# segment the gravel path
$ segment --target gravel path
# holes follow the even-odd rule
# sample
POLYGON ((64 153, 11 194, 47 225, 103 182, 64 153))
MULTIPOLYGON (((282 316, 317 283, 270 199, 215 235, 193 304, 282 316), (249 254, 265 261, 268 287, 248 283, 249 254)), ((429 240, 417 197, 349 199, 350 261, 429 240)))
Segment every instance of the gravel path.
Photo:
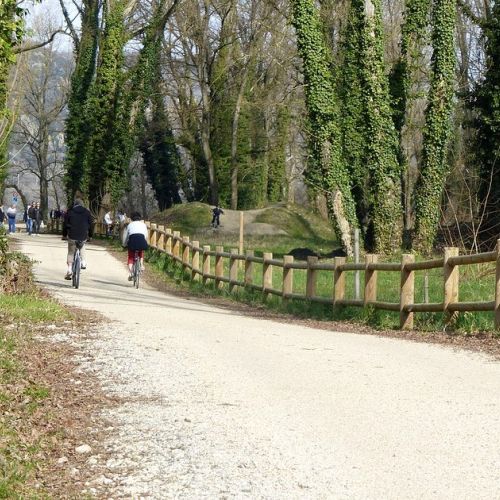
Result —
POLYGON ((110 319, 91 341, 81 341, 81 369, 98 374, 106 393, 119 396, 123 402, 99 415, 109 423, 104 444, 107 454, 89 456, 88 465, 96 469, 96 476, 86 490, 100 498, 164 498, 403 499, 500 499, 500 364, 485 356, 436 346, 356 334, 329 332, 247 317, 192 300, 175 297, 144 287, 136 292, 126 280, 125 267, 101 247, 89 246, 89 268, 83 272, 81 289, 74 291, 64 279, 65 246, 58 238, 43 235, 38 238, 21 237, 23 251, 38 261, 35 268, 38 281, 64 302, 100 312, 110 319))

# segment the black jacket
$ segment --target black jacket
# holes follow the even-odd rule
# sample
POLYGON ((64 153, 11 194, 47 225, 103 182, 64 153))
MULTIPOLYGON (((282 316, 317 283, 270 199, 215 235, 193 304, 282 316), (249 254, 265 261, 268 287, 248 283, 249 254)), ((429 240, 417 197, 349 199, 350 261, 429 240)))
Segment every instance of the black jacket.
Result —
POLYGON ((76 205, 67 212, 64 222, 63 229, 63 236, 76 241, 83 241, 93 236, 93 219, 88 209, 80 205, 76 205))

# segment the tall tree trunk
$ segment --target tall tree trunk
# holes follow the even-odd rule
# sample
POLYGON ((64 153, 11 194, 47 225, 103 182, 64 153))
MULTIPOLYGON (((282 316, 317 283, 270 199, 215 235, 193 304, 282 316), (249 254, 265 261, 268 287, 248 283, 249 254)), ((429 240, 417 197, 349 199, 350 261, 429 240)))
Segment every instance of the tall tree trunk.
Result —
POLYGON ((352 229, 357 225, 354 202, 351 192, 351 178, 342 158, 340 130, 337 120, 339 115, 328 52, 323 36, 323 32, 316 7, 312 0, 292 0, 292 23, 296 30, 299 53, 302 58, 306 99, 309 122, 310 144, 312 161, 307 174, 307 180, 316 193, 325 194, 328 202, 329 213, 340 236, 342 244, 348 255, 353 254, 352 229))
POLYGON ((454 41, 456 18, 456 4, 454 0, 434 0, 433 11, 433 27, 432 40, 433 44, 432 67, 433 71, 429 96, 429 103, 426 113, 426 123, 424 132, 423 163, 416 191, 416 232, 413 244, 415 249, 427 254, 431 252, 439 224, 441 212, 441 202, 447 175, 449 169, 447 159, 448 144, 452 128, 451 117, 453 106, 456 61, 454 41))

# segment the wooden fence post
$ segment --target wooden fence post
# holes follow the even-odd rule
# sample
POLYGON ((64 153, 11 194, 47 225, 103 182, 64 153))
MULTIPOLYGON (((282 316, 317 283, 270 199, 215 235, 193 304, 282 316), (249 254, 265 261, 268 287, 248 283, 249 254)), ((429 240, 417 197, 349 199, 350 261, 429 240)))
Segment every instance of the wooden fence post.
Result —
POLYGON ((285 255, 283 258, 283 265, 284 263, 283 271, 283 275, 282 296, 284 302, 288 300, 287 296, 293 294, 293 268, 287 267, 285 266, 289 264, 293 264, 295 258, 291 255, 285 255))
POLYGON ((157 224, 153 223, 151 223, 150 228, 150 246, 154 248, 157 248, 157 224))
POLYGON ((171 228, 167 228, 166 231, 166 238, 165 247, 165 251, 170 257, 172 254, 172 232, 171 228))
POLYGON ((190 249, 189 245, 190 239, 187 235, 182 238, 182 269, 183 273, 187 271, 188 269, 189 260, 190 254, 190 249))
POLYGON ((498 239, 496 249, 497 256, 496 257, 496 279, 495 300, 495 328, 500 331, 500 239, 498 239))
POLYGON ((249 258, 253 258, 254 256, 254 251, 252 250, 247 250, 246 252, 245 267, 245 271, 244 280, 245 286, 250 285, 253 283, 253 262, 247 259, 249 258))
POLYGON ((413 329, 414 313, 412 312, 405 311, 405 306, 414 303, 414 279, 415 275, 414 271, 405 268, 405 264, 413 263, 415 260, 414 254, 402 254, 401 270, 400 293, 400 329, 409 330, 413 329))
POLYGON ((202 282, 205 286, 209 278, 207 276, 211 274, 211 256, 207 253, 210 252, 211 247, 209 245, 205 245, 204 247, 203 245, 203 252, 202 273, 202 282))
POLYGON ((220 290, 223 286, 223 282, 219 278, 223 277, 223 270, 224 272, 223 263, 223 255, 218 255, 224 251, 224 247, 222 246, 216 246, 215 269, 215 277, 216 275, 215 283, 215 287, 220 290))
POLYGON ((345 296, 345 275, 341 268, 339 267, 346 263, 346 257, 334 257, 334 292, 333 303, 334 307, 338 305, 338 301, 344 300, 345 296))
POLYGON ((239 260, 233 256, 239 255, 239 249, 231 249, 231 254, 229 268, 229 276, 230 280, 229 285, 229 291, 232 292, 237 285, 236 284, 238 277, 239 260))
POLYGON ((443 267, 444 283, 444 294, 443 309, 446 316, 445 321, 448 323, 455 321, 458 315, 457 311, 455 313, 448 311, 448 307, 452 303, 458 302, 459 288, 459 267, 457 266, 450 265, 448 258, 458 256, 460 250, 456 247, 445 247, 444 252, 444 263, 443 267))
POLYGON ((165 241, 165 228, 163 225, 159 225, 158 228, 158 232, 159 232, 157 240, 157 249, 163 252, 164 251, 165 241))
POLYGON ((172 255, 174 258, 174 260, 178 259, 180 254, 180 232, 178 231, 174 231, 173 234, 172 251, 172 255))
POLYGON ((310 299, 315 296, 316 292, 316 283, 317 273, 316 269, 311 268, 318 262, 318 257, 314 256, 308 256, 307 260, 306 283, 306 299, 310 299))
POLYGON ((192 244, 193 244, 192 255, 192 266, 191 279, 194 281, 199 281, 200 279, 199 272, 200 274, 200 266, 199 268, 200 260, 200 254, 199 241, 193 241, 192 244))
POLYGON ((264 260, 263 264, 262 287, 264 294, 264 298, 268 298, 269 294, 265 292, 267 288, 268 289, 272 288, 272 265, 266 263, 265 261, 273 258, 273 254, 266 251, 263 255, 264 260))
POLYGON ((373 263, 373 264, 378 262, 378 255, 374 254, 367 254, 365 262, 365 285, 364 302, 365 306, 371 302, 375 302, 377 299, 377 271, 368 269, 368 265, 373 263))

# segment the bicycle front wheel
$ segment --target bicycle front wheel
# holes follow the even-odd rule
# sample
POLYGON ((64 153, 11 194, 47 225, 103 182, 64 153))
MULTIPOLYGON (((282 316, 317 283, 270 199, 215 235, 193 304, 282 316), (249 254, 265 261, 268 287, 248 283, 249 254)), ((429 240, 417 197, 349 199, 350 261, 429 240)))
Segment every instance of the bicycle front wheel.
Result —
POLYGON ((80 252, 75 252, 73 263, 72 283, 74 288, 79 289, 79 285, 81 264, 80 252))

